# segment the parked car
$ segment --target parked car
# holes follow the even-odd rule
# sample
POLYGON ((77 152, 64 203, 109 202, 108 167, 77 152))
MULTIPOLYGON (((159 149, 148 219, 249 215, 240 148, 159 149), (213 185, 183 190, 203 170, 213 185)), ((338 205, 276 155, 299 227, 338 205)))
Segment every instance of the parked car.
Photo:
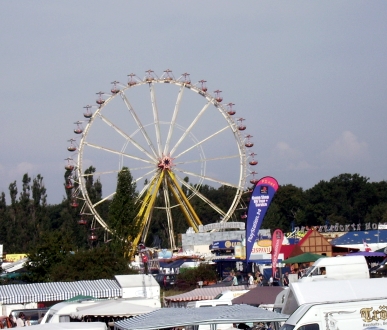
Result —
POLYGON ((156 274, 155 277, 156 280, 159 284, 161 288, 165 289, 169 289, 175 285, 176 279, 176 274, 156 274))
POLYGON ((387 277, 387 258, 377 265, 373 267, 369 270, 371 279, 372 278, 376 278, 387 277))

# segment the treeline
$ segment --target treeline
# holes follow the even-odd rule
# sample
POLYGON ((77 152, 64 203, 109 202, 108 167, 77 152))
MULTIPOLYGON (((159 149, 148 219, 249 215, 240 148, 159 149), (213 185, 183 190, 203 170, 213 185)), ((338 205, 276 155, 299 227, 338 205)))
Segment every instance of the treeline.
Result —
MULTIPOLYGON (((334 224, 358 224, 387 222, 387 181, 369 182, 368 178, 355 174, 342 174, 327 181, 321 181, 309 190, 304 190, 291 184, 280 186, 275 196, 263 222, 263 228, 279 228, 288 233, 294 227, 334 224)), ((18 191, 16 181, 9 185, 9 199, 10 203, 6 203, 6 194, 2 192, 0 198, 0 241, 6 253, 28 253, 41 243, 44 237, 50 236, 53 232, 61 234, 75 251, 91 249, 106 245, 112 238, 98 223, 94 224, 95 230, 91 231, 92 220, 88 219, 88 225, 78 225, 82 205, 74 207, 70 194, 59 204, 47 205, 47 194, 41 174, 32 179, 26 173, 22 179, 22 190, 18 191), (93 233, 95 240, 88 240, 93 233)), ((117 201, 102 204, 99 211, 106 224, 114 226, 125 236, 132 233, 122 220, 132 218, 134 210, 124 213, 121 209, 124 203, 117 201)), ((167 248, 169 235, 165 213, 156 209, 153 214, 146 245, 167 248)), ((234 189, 223 186, 217 189, 205 185, 200 188, 201 193, 221 208, 227 210, 234 197, 234 189)), ((219 215, 208 205, 196 196, 189 200, 204 225, 219 221, 219 215)), ((178 207, 172 210, 175 233, 185 233, 188 226, 178 207)), ((88 188, 93 199, 98 200, 102 195, 102 187, 99 181, 94 182, 93 175, 88 175, 88 188)), ((244 209, 235 212, 233 221, 243 221, 244 209)), ((248 205, 249 193, 243 196, 244 205, 248 205)), ((160 193, 159 199, 162 204, 163 197, 160 193)), ((92 174, 96 169, 90 168, 92 174)))

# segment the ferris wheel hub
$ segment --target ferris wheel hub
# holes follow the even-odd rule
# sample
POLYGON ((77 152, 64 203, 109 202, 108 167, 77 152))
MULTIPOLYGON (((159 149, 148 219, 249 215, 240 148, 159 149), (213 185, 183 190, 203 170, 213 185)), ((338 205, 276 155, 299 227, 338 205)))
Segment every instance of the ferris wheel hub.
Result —
POLYGON ((173 162, 173 158, 169 156, 163 156, 161 160, 159 162, 157 166, 161 169, 166 170, 166 169, 170 169, 174 166, 173 162))

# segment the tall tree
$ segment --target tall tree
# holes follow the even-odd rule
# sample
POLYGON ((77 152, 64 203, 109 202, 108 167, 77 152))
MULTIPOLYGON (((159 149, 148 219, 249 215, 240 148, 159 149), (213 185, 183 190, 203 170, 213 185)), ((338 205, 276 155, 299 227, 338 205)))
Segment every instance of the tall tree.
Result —
POLYGON ((131 241, 139 232, 140 224, 136 220, 136 211, 135 200, 137 195, 136 190, 136 184, 132 176, 130 170, 124 166, 118 175, 116 193, 114 196, 109 209, 109 217, 108 222, 110 227, 115 234, 114 243, 119 245, 123 249, 128 249, 131 241))

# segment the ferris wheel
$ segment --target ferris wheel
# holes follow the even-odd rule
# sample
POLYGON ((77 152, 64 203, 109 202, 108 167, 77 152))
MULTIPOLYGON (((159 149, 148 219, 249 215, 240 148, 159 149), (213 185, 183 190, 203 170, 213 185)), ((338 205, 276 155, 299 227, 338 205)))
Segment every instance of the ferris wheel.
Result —
POLYGON ((185 73, 176 79, 170 70, 165 70, 159 78, 152 70, 148 70, 142 78, 132 73, 128 75, 128 80, 125 84, 114 80, 109 92, 97 92, 96 106, 85 106, 84 120, 75 122, 74 132, 77 137, 69 140, 70 144, 67 148, 77 158, 67 157, 65 169, 71 173, 67 178, 66 187, 71 193, 72 207, 78 207, 82 201, 79 224, 86 225, 91 217, 91 229, 101 225, 107 232, 111 231, 107 223, 102 217, 99 211, 104 203, 109 203, 116 193, 117 175, 125 166, 130 170, 138 190, 138 212, 137 219, 141 225, 140 233, 133 241, 133 246, 145 240, 155 211, 162 212, 165 224, 169 231, 170 247, 175 248, 173 209, 180 210, 190 227, 197 233, 202 223, 191 201, 199 199, 217 213, 218 217, 212 222, 225 222, 234 217, 242 195, 246 190, 246 180, 248 175, 253 175, 251 183, 255 182, 254 173, 250 168, 258 163, 255 159, 256 154, 248 151, 253 146, 252 135, 244 135, 246 127, 244 118, 235 117, 236 113, 233 103, 224 103, 221 90, 215 90, 213 95, 209 94, 205 79, 192 84, 189 73, 185 73), (97 170, 91 174, 101 182, 103 189, 103 197, 96 202, 89 196, 87 184, 90 173, 85 173, 88 166, 92 166, 97 170), (222 187, 232 188, 233 194, 232 200, 226 208, 202 190, 222 187))

